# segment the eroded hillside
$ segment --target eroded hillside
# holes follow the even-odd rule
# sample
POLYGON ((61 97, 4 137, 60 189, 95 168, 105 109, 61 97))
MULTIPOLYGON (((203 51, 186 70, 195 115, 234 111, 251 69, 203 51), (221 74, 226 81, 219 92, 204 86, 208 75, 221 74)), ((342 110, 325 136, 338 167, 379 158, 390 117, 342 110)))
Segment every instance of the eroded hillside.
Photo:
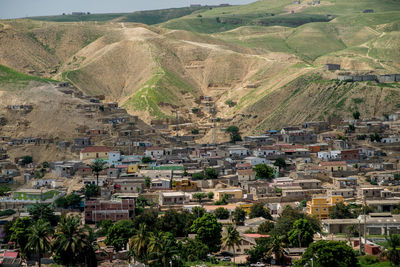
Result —
POLYGON ((397 108, 399 88, 398 84, 380 84, 374 81, 349 83, 337 81, 339 72, 377 75, 400 72, 400 5, 392 0, 377 1, 363 0, 355 3, 342 0, 321 1, 314 6, 310 1, 303 1, 298 6, 291 1, 262 0, 246 6, 216 8, 204 10, 154 26, 119 21, 103 22, 80 22, 62 23, 22 20, 1 21, 0 38, 0 63, 23 72, 58 80, 68 80, 85 93, 91 95, 105 94, 107 101, 116 101, 131 114, 139 116, 145 121, 174 119, 177 111, 182 123, 192 123, 187 129, 180 128, 183 135, 196 128, 203 129, 204 141, 210 141, 213 119, 220 118, 218 128, 230 123, 240 124, 242 131, 259 133, 271 128, 278 128, 284 125, 301 123, 305 120, 326 119, 333 116, 350 117, 354 110, 358 110, 366 117, 378 116, 397 108), (326 71, 322 67, 327 63, 341 64, 341 70, 336 72, 326 71), (374 13, 362 13, 367 9, 374 9, 374 13))

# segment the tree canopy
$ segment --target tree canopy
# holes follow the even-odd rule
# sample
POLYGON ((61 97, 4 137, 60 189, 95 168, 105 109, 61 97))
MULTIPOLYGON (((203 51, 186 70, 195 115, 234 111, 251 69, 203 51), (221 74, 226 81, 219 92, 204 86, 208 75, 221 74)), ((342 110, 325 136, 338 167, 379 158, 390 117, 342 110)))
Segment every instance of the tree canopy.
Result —
POLYGON ((299 219, 294 222, 292 230, 288 233, 288 238, 291 245, 291 246, 296 247, 308 247, 310 243, 314 242, 313 241, 313 237, 315 233, 315 231, 313 227, 309 221, 305 219, 299 219))
POLYGON ((335 266, 349 267, 358 266, 358 261, 354 250, 343 242, 337 241, 320 240, 313 243, 308 247, 300 260, 296 262, 295 266, 303 266, 306 264, 310 264, 312 258, 313 260, 314 266, 329 267, 337 267, 335 266))
POLYGON ((195 238, 199 241, 208 246, 209 252, 218 252, 221 247, 221 238, 222 224, 218 222, 216 217, 212 214, 206 213, 201 217, 196 219, 193 223, 191 227, 191 231, 197 234, 195 238))
POLYGON ((255 164, 254 170, 256 174, 256 179, 264 179, 269 180, 273 178, 274 178, 274 171, 275 171, 272 167, 268 166, 265 164, 257 164, 256 166, 255 164))
POLYGON ((264 206, 264 204, 260 203, 256 203, 251 206, 250 211, 249 217, 251 218, 262 217, 269 220, 272 220, 272 217, 268 210, 264 206))

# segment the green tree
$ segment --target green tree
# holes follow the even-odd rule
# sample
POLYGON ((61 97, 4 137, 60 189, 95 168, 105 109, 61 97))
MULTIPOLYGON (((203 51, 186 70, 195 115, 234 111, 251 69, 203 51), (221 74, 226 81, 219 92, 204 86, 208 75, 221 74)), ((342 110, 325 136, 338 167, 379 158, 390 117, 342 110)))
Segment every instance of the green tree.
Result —
POLYGON ((103 220, 99 223, 98 224, 98 230, 96 234, 100 237, 106 236, 109 230, 114 224, 114 222, 112 220, 108 219, 107 220, 103 220))
POLYGON ((90 197, 95 197, 100 195, 101 191, 100 187, 94 184, 87 184, 85 187, 85 197, 88 199, 92 198, 90 197))
POLYGON ((192 180, 201 180, 205 179, 205 176, 203 172, 198 172, 200 173, 193 173, 192 176, 192 180))
POLYGON ((320 240, 313 243, 308 247, 300 260, 296 262, 295 266, 303 266, 310 263, 312 259, 314 266, 319 267, 335 267, 339 266, 344 267, 350 267, 359 266, 357 258, 354 250, 343 242, 335 241, 320 240))
POLYGON ((159 222, 158 229, 164 232, 169 232, 173 234, 174 236, 179 237, 185 237, 189 234, 190 230, 190 226, 192 225, 194 218, 191 213, 187 211, 179 212, 175 210, 171 209, 165 212, 164 216, 162 216, 159 220, 159 222))
POLYGON ((235 246, 239 246, 242 239, 239 233, 236 228, 232 225, 229 225, 226 229, 226 231, 223 236, 222 239, 222 247, 224 248, 228 248, 228 249, 232 247, 233 248, 234 260, 235 263, 235 246))
POLYGON ((266 221, 262 223, 258 226, 257 232, 260 234, 269 234, 274 228, 275 224, 271 221, 266 221))
POLYGON ((129 240, 129 246, 136 260, 143 261, 141 262, 147 263, 149 259, 148 251, 149 239, 149 233, 146 224, 140 224, 138 229, 136 230, 134 234, 129 240))
POLYGON ((83 239, 85 235, 83 230, 80 226, 80 218, 77 216, 73 216, 69 217, 63 216, 61 218, 54 236, 55 240, 53 245, 54 249, 55 257, 57 263, 69 266, 73 266, 84 261, 84 246, 83 239))
POLYGON ((57 224, 58 218, 54 213, 54 209, 52 205, 51 204, 37 203, 32 206, 28 208, 28 211, 34 221, 36 221, 40 219, 44 219, 45 221, 49 221, 53 226, 57 224))
POLYGON ((141 161, 143 164, 148 164, 152 162, 152 158, 150 157, 143 157, 141 161))
POLYGON ((214 212, 214 213, 217 219, 225 220, 229 218, 230 216, 230 214, 228 210, 222 207, 217 208, 214 212))
POLYGON ((171 264, 175 261, 176 257, 179 253, 178 248, 175 237, 171 233, 165 232, 160 232, 152 233, 150 235, 148 247, 148 253, 152 259, 152 265, 162 266, 164 267, 168 267, 171 261, 171 264))
POLYGON ((7 193, 11 191, 11 188, 6 186, 0 186, 0 196, 4 196, 8 194, 7 193))
POLYGON ((206 168, 204 172, 205 174, 205 179, 217 179, 219 175, 217 171, 215 170, 217 169, 211 168, 206 168))
POLYGON ((270 250, 271 238, 260 238, 256 240, 256 246, 255 246, 251 249, 247 251, 247 253, 249 257, 249 261, 250 263, 263 262, 268 262, 271 258, 269 251, 270 250))
POLYGON ((277 158, 274 163, 274 166, 278 166, 281 170, 282 169, 286 168, 287 165, 285 159, 281 158, 277 158))
POLYGON ((114 247, 116 251, 119 251, 126 247, 126 245, 129 239, 133 234, 133 231, 135 227, 134 222, 131 220, 121 220, 113 225, 109 230, 106 237, 105 243, 114 247))
POLYGON ((274 179, 274 170, 273 168, 268 166, 265 164, 257 164, 254 168, 255 173, 256 171, 256 179, 262 179, 271 180, 273 177, 274 179))
POLYGON ((11 242, 15 242, 18 247, 22 249, 20 250, 23 251, 28 241, 29 232, 28 228, 32 225, 33 221, 30 217, 18 217, 12 224, 12 225, 9 230, 10 234, 10 240, 11 242))
POLYGON ((193 198, 197 199, 201 204, 202 200, 202 199, 206 198, 208 196, 204 193, 200 192, 201 193, 197 193, 193 194, 193 198))
POLYGON ((268 251, 267 254, 269 257, 273 254, 277 263, 279 264, 283 262, 284 258, 284 250, 286 246, 285 242, 284 241, 284 237, 282 236, 273 235, 270 239, 268 247, 268 251))
POLYGON ((354 218, 354 214, 351 212, 350 207, 346 205, 342 202, 338 202, 340 203, 336 203, 336 205, 332 207, 331 208, 329 212, 329 217, 332 219, 347 219, 354 218))
POLYGON ((214 192, 208 192, 207 196, 209 200, 212 200, 214 197, 214 192))
POLYGON ((29 164, 33 162, 33 160, 32 156, 27 156, 29 155, 25 156, 22 158, 22 164, 25 165, 29 164))
POLYGON ((195 135, 199 134, 199 129, 193 129, 192 128, 191 133, 195 135))
POLYGON ((374 142, 380 142, 382 138, 381 137, 378 133, 373 133, 375 134, 370 134, 370 141, 372 142, 376 141, 374 142))
POLYGON ((303 212, 297 208, 293 208, 287 204, 283 209, 274 227, 275 228, 271 230, 271 234, 277 236, 284 237, 284 242, 289 243, 288 237, 288 233, 292 230, 294 223, 299 219, 304 219, 308 220, 311 224, 315 232, 321 232, 320 224, 319 220, 314 216, 312 217, 307 215, 303 212))
POLYGON ((293 228, 288 234, 288 238, 290 243, 293 247, 308 247, 309 244, 313 242, 313 237, 315 233, 315 232, 311 224, 308 220, 304 219, 300 219, 295 221, 293 228))
POLYGON ((38 255, 39 267, 41 266, 41 260, 44 253, 48 252, 51 248, 51 244, 49 240, 53 233, 53 231, 49 222, 42 219, 39 219, 33 224, 29 227, 28 232, 28 241, 26 244, 25 251, 33 252, 38 255))
POLYGON ((236 225, 242 225, 246 218, 246 213, 243 208, 239 207, 236 207, 236 208, 232 214, 233 220, 234 221, 236 225))
POLYGON ((146 188, 150 188, 151 184, 151 178, 147 176, 146 178, 145 176, 145 180, 144 183, 146 188))
POLYGON ((392 264, 392 265, 396 267, 400 266, 400 234, 392 234, 387 240, 387 249, 386 254, 388 259, 392 264))
POLYGON ((242 141, 242 139, 239 132, 239 128, 236 126, 229 126, 226 130, 226 132, 230 134, 230 139, 231 143, 234 143, 238 141, 242 141))
POLYGON ((215 200, 214 205, 227 205, 228 203, 228 198, 227 194, 223 194, 221 200, 216 201, 215 200))
POLYGON ((196 234, 196 239, 209 247, 209 252, 219 252, 221 245, 221 238, 222 224, 218 223, 216 217, 212 214, 206 213, 201 217, 196 219, 193 223, 191 227, 191 231, 196 234))
POLYGON ((80 204, 81 200, 80 196, 76 194, 73 193, 68 195, 67 196, 58 198, 55 202, 56 207, 63 208, 67 208, 76 206, 80 204))
POLYGON ((200 207, 196 206, 192 208, 192 214, 195 219, 202 217, 206 212, 206 210, 202 207, 200 207))
POLYGON ((360 119, 360 115, 361 115, 359 111, 355 111, 354 113, 353 111, 353 118, 356 120, 360 119))
POLYGON ((108 163, 106 162, 101 159, 96 159, 93 164, 88 165, 91 169, 93 174, 95 174, 96 178, 96 185, 99 186, 99 176, 100 172, 101 172, 105 169, 105 165, 108 163))
POLYGON ((178 246, 180 253, 179 253, 182 260, 191 262, 205 260, 207 259, 208 249, 207 245, 196 239, 185 238, 178 243, 178 246))
POLYGON ((272 220, 272 217, 268 210, 269 209, 266 209, 262 203, 256 203, 251 206, 249 216, 251 218, 262 217, 269 220, 272 220))

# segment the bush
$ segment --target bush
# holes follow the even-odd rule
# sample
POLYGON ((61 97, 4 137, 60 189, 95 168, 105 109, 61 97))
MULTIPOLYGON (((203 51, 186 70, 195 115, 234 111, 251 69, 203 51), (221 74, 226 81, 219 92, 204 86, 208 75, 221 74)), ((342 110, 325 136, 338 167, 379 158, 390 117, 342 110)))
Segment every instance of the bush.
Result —
POLYGON ((366 255, 362 257, 360 257, 360 260, 359 260, 362 265, 370 265, 374 264, 379 263, 379 258, 375 256, 370 255, 366 255))
POLYGON ((196 173, 192 174, 192 179, 195 180, 203 180, 205 177, 203 172, 198 172, 200 173, 196 173))
POLYGON ((199 130, 198 129, 194 129, 190 132, 195 135, 199 134, 199 130))
POLYGON ((33 161, 33 160, 32 156, 27 156, 29 155, 25 156, 22 158, 22 164, 26 165, 32 163, 33 161))
POLYGON ((12 215, 16 213, 16 211, 11 209, 6 209, 8 210, 0 211, 0 217, 4 216, 8 216, 12 215))
POLYGON ((200 109, 198 108, 192 108, 192 112, 195 113, 195 114, 200 112, 200 109))
POLYGON ((230 99, 229 99, 224 103, 230 107, 234 107, 236 104, 236 102, 235 102, 230 99))

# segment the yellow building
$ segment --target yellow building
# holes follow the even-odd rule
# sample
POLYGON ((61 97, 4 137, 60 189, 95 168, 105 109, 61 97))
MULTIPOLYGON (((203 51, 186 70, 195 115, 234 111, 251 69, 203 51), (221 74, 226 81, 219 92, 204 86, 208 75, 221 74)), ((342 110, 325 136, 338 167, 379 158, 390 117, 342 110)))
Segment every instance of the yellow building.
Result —
POLYGON ((134 165, 128 165, 127 173, 136 173, 138 170, 138 165, 136 164, 132 164, 134 165))
POLYGON ((253 205, 253 203, 252 203, 241 202, 237 203, 237 206, 243 209, 246 213, 246 214, 250 214, 250 210, 253 205))
POLYGON ((174 179, 173 182, 172 189, 178 191, 197 191, 197 182, 188 180, 189 179, 174 179))
POLYGON ((111 150, 107 147, 103 146, 89 146, 91 147, 87 147, 81 150, 80 155, 80 160, 97 159, 107 159, 109 158, 109 154, 111 150))
POLYGON ((236 188, 232 188, 230 189, 223 189, 215 190, 214 193, 214 199, 215 201, 219 201, 222 200, 222 199, 225 194, 228 198, 229 199, 237 199, 235 200, 242 199, 243 197, 243 191, 240 189, 236 188))
POLYGON ((312 199, 313 200, 307 202, 307 213, 311 215, 315 215, 318 219, 322 220, 323 219, 328 219, 329 215, 330 208, 336 205, 336 203, 343 202, 343 197, 339 195, 338 196, 322 197, 316 197, 312 199))

